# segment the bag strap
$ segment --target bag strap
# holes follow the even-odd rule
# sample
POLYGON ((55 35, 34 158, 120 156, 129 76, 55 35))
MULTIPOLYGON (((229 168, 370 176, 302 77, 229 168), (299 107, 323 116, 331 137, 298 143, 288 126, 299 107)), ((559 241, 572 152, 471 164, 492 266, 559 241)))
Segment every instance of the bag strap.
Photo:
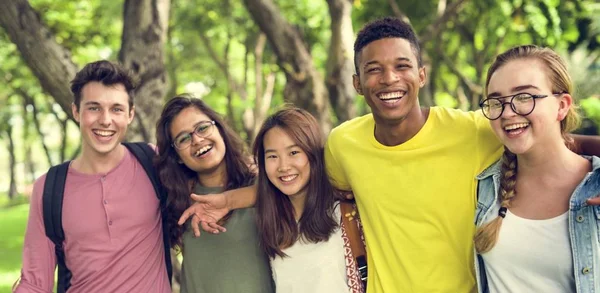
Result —
POLYGON ((136 142, 134 143, 123 143, 133 154, 143 167, 152 184, 160 203, 160 207, 162 223, 164 252, 165 254, 165 262, 170 284, 172 281, 172 266, 170 248, 170 242, 169 238, 170 234, 170 230, 166 220, 167 218, 167 213, 166 204, 167 194, 160 181, 155 167, 154 166, 153 160, 156 155, 155 150, 150 147, 146 142, 136 142))
POLYGON ((367 255, 362 236, 362 229, 360 224, 356 207, 354 203, 342 201, 340 203, 340 208, 342 216, 342 226, 343 224, 348 237, 350 246, 353 256, 356 260, 360 278, 363 282, 366 289, 367 271, 367 260, 366 262, 367 255))
POLYGON ((150 180, 155 190, 156 195, 161 202, 161 207, 162 205, 163 197, 162 186, 160 183, 153 164, 153 159, 156 154, 154 150, 146 143, 142 142, 138 142, 134 143, 123 143, 133 154, 140 163, 144 169, 150 180))
POLYGON ((65 239, 62 223, 62 211, 65 183, 70 161, 68 161, 59 165, 51 167, 46 176, 42 198, 43 216, 45 231, 47 237, 54 243, 55 247, 56 261, 58 268, 57 293, 64 293, 70 286, 70 280, 72 276, 71 272, 66 266, 64 248, 63 243, 65 239))

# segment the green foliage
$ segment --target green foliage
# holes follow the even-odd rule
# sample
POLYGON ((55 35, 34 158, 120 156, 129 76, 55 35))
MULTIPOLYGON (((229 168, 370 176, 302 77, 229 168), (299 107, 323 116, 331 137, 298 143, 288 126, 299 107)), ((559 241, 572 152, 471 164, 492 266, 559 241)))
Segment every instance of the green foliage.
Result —
MULTIPOLYGON (((0 292, 11 292, 11 287, 20 275, 23 238, 25 230, 29 208, 28 203, 19 205, 7 207, 0 207, 0 221, 2 224, 0 228, 0 235, 3 235, 0 239, 0 259, 3 259, 0 263, 0 292)), ((6 196, 0 196, 0 198, 6 198, 6 196)))
MULTIPOLYGON (((583 110, 584 114, 584 116, 592 121, 596 126, 596 128, 598 128, 600 124, 600 98, 598 97, 591 97, 581 101, 580 105, 583 110)), ((596 134, 600 135, 600 132, 596 134)))
MULTIPOLYGON (((436 104, 451 107, 476 107, 475 101, 483 95, 482 89, 487 68, 497 54, 513 46, 529 43, 551 47, 561 52, 568 62, 577 90, 576 97, 586 98, 599 95, 599 57, 594 51, 600 51, 600 4, 592 0, 503 0, 463 1, 456 15, 452 15, 422 47, 432 77, 430 94, 436 104)), ((166 66, 171 87, 165 100, 183 92, 193 92, 226 117, 238 131, 242 132, 242 112, 255 104, 257 80, 263 80, 269 73, 275 73, 276 79, 271 110, 284 102, 283 91, 286 80, 268 43, 264 49, 262 71, 258 77, 255 73, 255 49, 260 32, 241 1, 227 0, 171 0, 170 22, 165 54, 166 66), (242 99, 242 93, 232 85, 237 83, 245 92, 246 100, 242 99)), ((59 121, 67 117, 41 88, 37 80, 22 60, 17 49, 0 30, 0 131, 15 125, 18 169, 23 170, 25 146, 32 146, 37 176, 48 168, 41 142, 47 145, 53 162, 57 162, 61 154, 59 121), (43 135, 39 135, 35 127, 32 108, 35 103, 43 135), (23 93, 34 98, 28 104, 23 102, 23 93)), ((116 60, 121 45, 123 1, 89 0, 29 0, 59 42, 71 51, 73 60, 79 66, 94 60, 105 58, 116 60)), ((275 1, 285 19, 301 33, 317 67, 324 76, 331 34, 327 1, 291 0, 275 1)), ((409 19, 420 36, 426 34, 439 17, 437 0, 397 0, 398 7, 409 19)), ((370 0, 354 0, 352 16, 355 32, 366 22, 378 17, 393 15, 393 11, 388 1, 370 0)), ((78 145, 78 133, 73 123, 69 123, 67 157, 73 153, 78 145)), ((582 100, 582 108, 589 117, 596 117, 597 99, 582 100)), ((7 170, 6 139, 2 136, 0 146, 0 170, 7 170)), ((358 98, 356 104, 359 115, 370 110, 362 98, 358 98)), ((22 178, 21 171, 18 175, 20 184, 27 184, 31 180, 22 178)), ((0 190, 5 189, 7 182, 1 181, 0 190)), ((448 1, 450 7, 456 1, 448 1)))

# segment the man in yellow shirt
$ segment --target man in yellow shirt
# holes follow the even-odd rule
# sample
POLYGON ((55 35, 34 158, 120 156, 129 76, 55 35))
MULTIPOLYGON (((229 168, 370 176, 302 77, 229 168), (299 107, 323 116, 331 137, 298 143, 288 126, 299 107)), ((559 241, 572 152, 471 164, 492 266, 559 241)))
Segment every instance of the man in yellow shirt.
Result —
POLYGON ((338 188, 353 191, 358 205, 366 237, 368 258, 368 292, 474 292, 473 255, 474 214, 476 202, 476 175, 499 158, 502 148, 490 129, 488 120, 478 113, 437 107, 421 108, 418 99, 419 89, 426 83, 426 71, 421 61, 418 41, 410 25, 396 18, 385 18, 367 24, 358 34, 355 44, 355 58, 356 74, 353 81, 356 91, 364 97, 372 113, 344 123, 330 133, 325 150, 326 165, 331 179, 338 188))

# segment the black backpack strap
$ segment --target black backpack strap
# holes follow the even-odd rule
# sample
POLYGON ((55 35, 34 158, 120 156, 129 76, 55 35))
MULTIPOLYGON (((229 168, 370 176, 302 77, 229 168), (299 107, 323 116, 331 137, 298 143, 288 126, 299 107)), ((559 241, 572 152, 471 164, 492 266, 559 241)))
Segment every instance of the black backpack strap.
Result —
POLYGON ((46 236, 54 243, 55 247, 56 261, 58 268, 57 293, 64 293, 70 286, 70 282, 72 275, 70 271, 66 266, 64 248, 63 243, 65 239, 62 223, 62 212, 64 191, 67 173, 69 167, 70 161, 64 163, 50 168, 45 179, 42 202, 43 210, 43 217, 46 236))
POLYGON ((172 278, 172 268, 169 236, 170 234, 168 226, 166 222, 167 216, 166 203, 167 195, 160 182, 159 177, 153 163, 153 160, 157 153, 147 143, 141 142, 137 142, 135 143, 123 143, 134 155, 143 167, 154 188, 156 194, 160 202, 160 206, 163 232, 163 240, 165 255, 165 261, 167 268, 168 277, 170 283, 172 278))

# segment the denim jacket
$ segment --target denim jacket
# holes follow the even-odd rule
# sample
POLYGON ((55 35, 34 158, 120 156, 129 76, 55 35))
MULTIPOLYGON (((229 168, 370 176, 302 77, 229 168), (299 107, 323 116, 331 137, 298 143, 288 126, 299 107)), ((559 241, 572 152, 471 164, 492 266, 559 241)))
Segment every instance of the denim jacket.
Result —
MULTIPOLYGON (((577 293, 600 293, 600 206, 591 206, 586 204, 586 200, 600 194, 600 157, 586 157, 591 161, 593 171, 587 174, 583 180, 576 188, 570 199, 569 205, 568 218, 569 235, 574 265, 574 274, 577 293)), ((478 184, 478 199, 475 222, 477 227, 481 226, 492 218, 496 217, 500 208, 499 189, 501 175, 501 161, 498 161, 477 176, 478 184)), ((481 256, 475 253, 475 267, 478 286, 478 292, 483 293, 489 292, 484 264, 481 256)))

